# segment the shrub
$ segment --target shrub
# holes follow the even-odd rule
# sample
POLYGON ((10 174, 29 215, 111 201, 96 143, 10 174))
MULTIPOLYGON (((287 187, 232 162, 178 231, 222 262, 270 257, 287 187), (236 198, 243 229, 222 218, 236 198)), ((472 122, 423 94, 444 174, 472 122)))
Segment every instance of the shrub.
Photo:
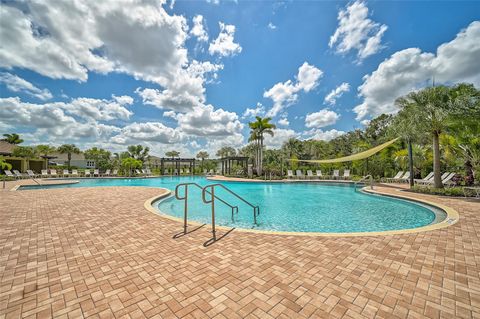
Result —
POLYGON ((462 187, 455 187, 441 188, 423 187, 417 185, 413 187, 412 186, 411 191, 419 193, 447 196, 465 196, 464 192, 462 187))

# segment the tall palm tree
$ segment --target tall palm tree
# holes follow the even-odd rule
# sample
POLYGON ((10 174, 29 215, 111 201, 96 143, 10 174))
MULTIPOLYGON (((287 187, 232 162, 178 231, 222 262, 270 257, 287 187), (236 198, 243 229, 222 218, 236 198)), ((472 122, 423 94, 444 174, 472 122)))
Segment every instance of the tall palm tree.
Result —
POLYGON ((72 154, 80 154, 80 149, 78 148, 73 144, 63 144, 65 145, 61 145, 57 150, 60 154, 67 154, 68 161, 67 164, 68 169, 70 169, 71 163, 72 154))
POLYGON ((15 133, 11 133, 13 134, 4 134, 2 135, 6 138, 2 140, 5 141, 11 144, 21 144, 25 140, 21 139, 19 135, 15 133))
POLYGON ((257 115, 256 121, 248 123, 251 130, 251 137, 253 135, 258 142, 259 150, 258 169, 257 167, 258 176, 262 174, 263 155, 264 134, 268 134, 274 137, 274 129, 276 129, 276 125, 270 123, 271 119, 270 117, 262 118, 257 115))
POLYGON ((196 157, 197 159, 201 159, 201 168, 203 171, 204 165, 204 160, 207 158, 209 158, 209 156, 208 152, 204 151, 201 151, 197 153, 196 157))
POLYGON ((45 157, 49 155, 50 154, 54 153, 56 150, 56 148, 49 145, 37 145, 35 148, 36 150, 40 155, 45 157))

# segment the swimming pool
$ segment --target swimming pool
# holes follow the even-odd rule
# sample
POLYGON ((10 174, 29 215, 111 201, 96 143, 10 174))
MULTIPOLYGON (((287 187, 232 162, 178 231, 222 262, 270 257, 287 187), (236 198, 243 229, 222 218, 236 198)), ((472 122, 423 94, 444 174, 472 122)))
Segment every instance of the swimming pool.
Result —
MULTIPOLYGON (((222 189, 216 189, 216 195, 232 205, 240 207, 237 213, 232 216, 231 208, 216 200, 216 225, 240 228, 292 232, 316 232, 331 233, 376 232, 417 228, 441 221, 446 218, 446 213, 439 209, 415 202, 384 196, 368 194, 355 190, 352 184, 290 183, 262 183, 220 182, 249 201, 260 208, 260 213, 257 218, 257 226, 253 222, 253 209, 222 189)), ((41 187, 37 186, 27 188, 63 188, 113 186, 139 186, 167 188, 173 190, 180 183, 194 182, 203 186, 214 183, 203 177, 192 177, 170 177, 139 179, 80 179, 78 184, 41 187)), ((189 191, 189 220, 209 224, 211 220, 210 204, 204 204, 201 198, 201 190, 191 187, 189 191)), ((171 196, 154 204, 160 214, 183 218, 184 203, 171 196)))

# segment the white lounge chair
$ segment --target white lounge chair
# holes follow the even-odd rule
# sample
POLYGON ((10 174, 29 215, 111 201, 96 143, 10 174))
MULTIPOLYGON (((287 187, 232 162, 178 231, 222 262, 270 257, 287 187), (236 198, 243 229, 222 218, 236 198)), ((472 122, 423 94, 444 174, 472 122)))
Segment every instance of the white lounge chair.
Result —
POLYGON ((307 170, 307 176, 309 179, 313 179, 314 177, 314 176, 311 170, 307 170))
POLYGON ((98 176, 99 177, 100 176, 99 169, 94 169, 93 174, 93 176, 98 176))
MULTIPOLYGON (((445 172, 441 177, 442 183, 443 185, 448 186, 454 184, 451 180, 456 174, 457 173, 453 173, 445 172)), ((434 177, 433 177, 427 181, 419 182, 417 182, 418 185, 423 186, 430 186, 434 185, 434 177)))
POLYGON ((291 179, 292 178, 294 177, 292 170, 287 170, 287 178, 291 179))
POLYGON ((110 176, 111 174, 111 170, 109 169, 107 169, 103 175, 106 176, 110 176))
POLYGON ((394 177, 390 178, 386 178, 385 181, 388 182, 394 182, 401 178, 401 175, 402 177, 404 173, 403 171, 399 171, 394 177))
POLYGON ((306 177, 302 174, 304 173, 300 170, 296 170, 296 177, 299 179, 303 179, 306 177))
POLYGON ((41 176, 44 177, 48 177, 49 176, 48 171, 49 170, 41 170, 41 176))
POLYGON ((316 170, 316 176, 319 180, 320 179, 323 177, 322 172, 321 170, 316 170))
POLYGON ((11 177, 15 178, 17 177, 13 174, 12 173, 10 170, 5 170, 5 173, 7 177, 11 177))
POLYGON ((77 177, 79 176, 78 171, 76 169, 72 169, 72 171, 71 176, 74 177, 74 176, 77 177))
POLYGON ((25 176, 17 170, 13 170, 13 174, 14 173, 16 178, 18 178, 23 179, 25 176))
POLYGON ((333 179, 339 179, 340 175, 339 174, 339 170, 334 170, 333 173, 333 179))
POLYGON ((189 169, 185 169, 185 174, 190 174, 190 170, 189 169))
POLYGON ((403 183, 407 183, 409 181, 410 175, 410 171, 407 171, 402 177, 398 179, 398 182, 403 183))
POLYGON ((50 171, 50 175, 53 177, 57 177, 58 175, 56 169, 51 169, 50 171))
POLYGON ((148 167, 146 170, 146 174, 150 176, 152 176, 153 175, 150 169, 148 167))
POLYGON ((112 176, 113 175, 114 176, 118 176, 118 169, 117 169, 113 170, 112 176))
POLYGON ((344 170, 343 176, 343 180, 344 179, 346 180, 350 178, 350 170, 344 170))
POLYGON ((139 169, 136 169, 135 171, 137 175, 142 175, 142 174, 139 169))
POLYGON ((85 177, 88 177, 86 176, 90 177, 91 176, 91 172, 90 169, 85 169, 84 174, 85 177))
POLYGON ((434 172, 431 172, 423 178, 421 179, 414 179, 415 184, 416 183, 419 183, 427 181, 433 178, 434 174, 434 172))
POLYGON ((64 176, 68 177, 70 175, 68 170, 63 170, 63 176, 66 177, 64 176))
POLYGON ((27 170, 27 173, 30 178, 36 178, 38 175, 33 172, 32 170, 27 170))

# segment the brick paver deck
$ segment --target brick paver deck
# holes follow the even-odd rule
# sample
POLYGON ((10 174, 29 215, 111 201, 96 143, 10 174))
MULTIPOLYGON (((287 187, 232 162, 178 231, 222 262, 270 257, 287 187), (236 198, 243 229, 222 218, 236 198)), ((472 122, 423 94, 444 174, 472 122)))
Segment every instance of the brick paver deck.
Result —
POLYGON ((392 236, 343 238, 288 236, 232 232, 211 246, 204 247, 203 243, 210 238, 208 226, 174 240, 173 235, 181 231, 181 224, 155 215, 143 209, 143 201, 160 193, 156 188, 82 188, 0 192, 0 318, 69 318, 92 317, 141 318, 145 317, 168 318, 184 317, 189 318, 308 318, 370 318, 374 317, 397 318, 480 318, 480 203, 473 200, 438 198, 434 199, 459 210, 461 220, 451 227, 431 232, 392 236))

